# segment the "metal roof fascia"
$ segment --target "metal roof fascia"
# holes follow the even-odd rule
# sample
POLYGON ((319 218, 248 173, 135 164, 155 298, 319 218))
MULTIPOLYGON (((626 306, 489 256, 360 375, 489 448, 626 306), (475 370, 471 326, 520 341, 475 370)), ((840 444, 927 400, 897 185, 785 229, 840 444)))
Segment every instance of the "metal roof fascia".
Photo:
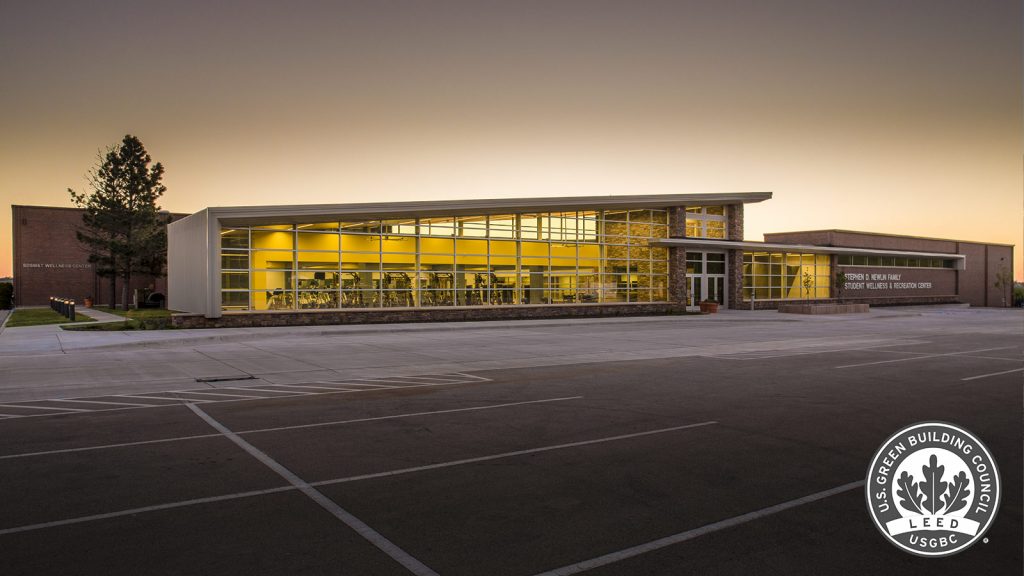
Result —
POLYGON ((743 193, 647 195, 617 196, 597 196, 431 201, 345 204, 215 207, 207 208, 217 219, 227 224, 241 224, 245 221, 279 219, 327 218, 372 215, 402 217, 425 215, 463 215, 487 213, 569 210, 588 208, 651 208, 697 204, 708 205, 762 202, 772 197, 772 192, 745 192, 743 193))

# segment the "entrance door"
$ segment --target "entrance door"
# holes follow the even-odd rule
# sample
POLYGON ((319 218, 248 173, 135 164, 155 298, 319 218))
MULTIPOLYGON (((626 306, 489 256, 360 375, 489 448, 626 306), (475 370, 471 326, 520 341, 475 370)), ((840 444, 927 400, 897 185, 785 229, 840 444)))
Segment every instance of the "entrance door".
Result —
POLYGON ((726 291, 725 275, 726 269, 726 254, 722 252, 686 252, 686 271, 687 294, 686 305, 690 307, 697 307, 701 301, 708 300, 717 302, 724 306, 726 291))
POLYGON ((701 300, 705 285, 704 278, 702 275, 691 275, 688 273, 686 280, 687 287, 686 298, 686 305, 689 307, 694 307, 698 306, 701 300))

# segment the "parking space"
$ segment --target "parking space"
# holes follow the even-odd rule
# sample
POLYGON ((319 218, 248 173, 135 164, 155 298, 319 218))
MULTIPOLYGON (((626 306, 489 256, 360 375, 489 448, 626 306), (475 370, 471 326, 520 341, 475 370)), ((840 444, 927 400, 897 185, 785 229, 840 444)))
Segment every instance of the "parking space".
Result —
MULTIPOLYGON (((1022 357, 1024 342, 1020 336, 988 333, 915 334, 910 330, 873 344, 865 335, 816 347, 812 342, 680 356, 490 370, 297 382, 292 385, 219 383, 206 389, 138 393, 139 407, 61 409, 76 404, 37 400, 16 404, 54 411, 0 421, 0 537, 9 573, 198 574, 419 574, 466 575, 895 573, 908 574, 1018 573, 1022 562, 1022 357), (927 419, 955 422, 984 439, 1001 469, 1005 499, 985 542, 949 559, 912 557, 887 543, 869 522, 861 484, 871 456, 886 436, 909 423, 927 419)), ((83 400, 118 402, 121 394, 83 400)))
POLYGON ((243 492, 274 487, 280 484, 277 477, 257 462, 238 457, 237 448, 220 436, 181 442, 169 442, 137 447, 125 447, 102 450, 44 455, 0 461, 0 493, 23 496, 5 500, 1 529, 30 525, 198 498, 229 492, 243 492), (60 494, 59 498, 42 496, 60 494))
POLYGON ((179 509, 159 510, 140 515, 128 515, 79 524, 48 528, 45 532, 31 532, 3 535, 5 574, 136 574, 159 575, 206 574, 307 574, 315 575, 362 574, 401 576, 410 573, 354 531, 321 512, 317 505, 298 493, 270 493, 256 498, 211 502, 191 507, 185 512, 179 509))
POLYGON ((251 377, 207 378, 196 381, 218 384, 211 388, 172 390, 153 393, 127 394, 35 400, 0 404, 0 419, 31 417, 86 412, 111 411, 138 408, 151 408, 179 404, 200 404, 341 393, 360 392, 387 389, 454 385, 486 381, 485 377, 456 373, 452 374, 434 374, 411 377, 352 378, 317 379, 306 374, 299 384, 290 385, 269 383, 243 385, 256 379, 251 377))

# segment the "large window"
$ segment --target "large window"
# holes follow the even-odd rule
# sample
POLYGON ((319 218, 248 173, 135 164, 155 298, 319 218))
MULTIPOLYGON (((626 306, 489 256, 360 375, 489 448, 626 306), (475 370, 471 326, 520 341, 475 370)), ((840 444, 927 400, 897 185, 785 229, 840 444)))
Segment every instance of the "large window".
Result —
POLYGON ((658 302, 667 300, 668 249, 648 246, 650 239, 668 237, 665 210, 615 210, 349 221, 224 228, 221 232, 222 305, 224 310, 272 310, 428 306, 454 306, 617 302, 658 302))
POLYGON ((761 252, 744 252, 743 263, 743 299, 770 300, 828 298, 831 281, 831 268, 828 255, 761 252))
POLYGON ((686 208, 685 233, 686 237, 693 238, 726 239, 726 206, 692 206, 686 208))

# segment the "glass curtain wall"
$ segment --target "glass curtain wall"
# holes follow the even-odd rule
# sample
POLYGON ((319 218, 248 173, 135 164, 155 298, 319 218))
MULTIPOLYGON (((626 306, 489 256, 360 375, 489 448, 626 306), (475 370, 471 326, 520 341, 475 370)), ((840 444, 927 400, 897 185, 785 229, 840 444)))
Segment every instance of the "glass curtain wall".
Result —
POLYGON ((667 218, 664 210, 616 210, 332 222, 223 228, 221 234, 222 306, 224 310, 271 310, 627 302, 667 301, 668 249, 648 246, 651 239, 667 237, 667 218))
POLYGON ((828 298, 831 279, 831 267, 828 255, 758 252, 745 252, 743 258, 743 299, 774 300, 828 298))

